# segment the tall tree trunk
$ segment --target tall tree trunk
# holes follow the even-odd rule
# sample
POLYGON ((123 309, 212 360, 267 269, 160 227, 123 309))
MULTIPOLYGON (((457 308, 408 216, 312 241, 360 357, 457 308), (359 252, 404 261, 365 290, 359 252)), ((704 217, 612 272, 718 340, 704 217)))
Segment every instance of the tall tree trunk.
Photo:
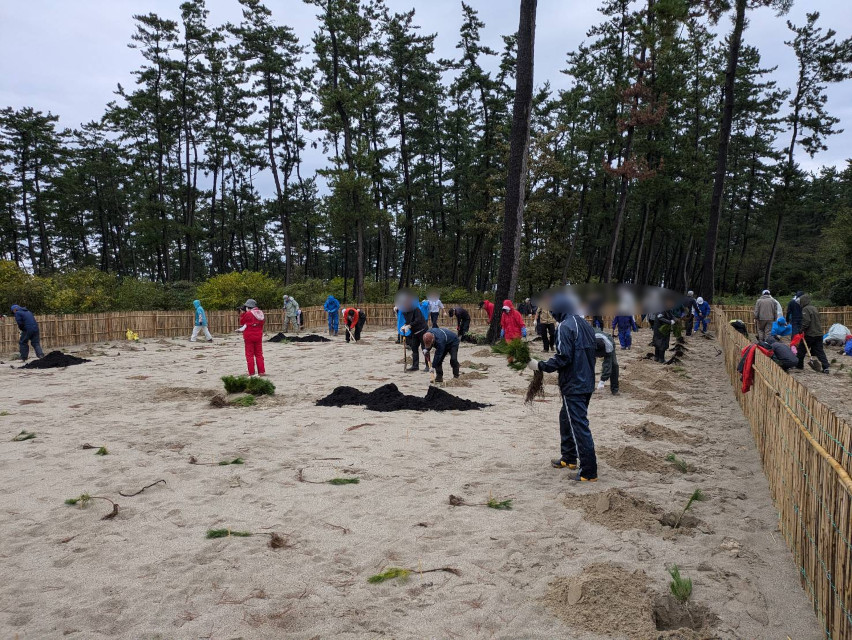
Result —
MULTIPOLYGON (((530 132, 533 86, 535 28, 537 0, 521 0, 519 26, 517 39, 516 90, 514 100, 506 188, 505 209, 497 284, 496 303, 513 297, 517 287, 524 202, 530 132)), ((492 343, 499 334, 500 314, 494 313, 489 331, 492 343)))
POLYGON ((727 65, 723 90, 724 102, 719 138, 719 142, 708 226, 705 243, 704 264, 702 270, 702 277, 699 292, 707 301, 712 302, 714 296, 715 278, 715 264, 725 180, 727 171, 727 164, 735 102, 735 81, 742 41, 742 35, 745 24, 745 15, 747 0, 736 0, 736 12, 734 28, 730 39, 727 65))

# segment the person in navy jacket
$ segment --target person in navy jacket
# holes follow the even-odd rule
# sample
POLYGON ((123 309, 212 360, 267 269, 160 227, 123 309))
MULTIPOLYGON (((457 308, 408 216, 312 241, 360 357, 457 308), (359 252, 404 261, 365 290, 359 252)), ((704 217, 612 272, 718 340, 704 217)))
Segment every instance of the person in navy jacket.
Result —
POLYGON ((27 309, 18 305, 12 305, 11 310, 13 313, 17 324, 21 332, 19 340, 19 350, 21 360, 27 360, 29 356, 29 349, 31 345, 39 359, 44 356, 40 343, 40 332, 38 323, 32 313, 27 309))

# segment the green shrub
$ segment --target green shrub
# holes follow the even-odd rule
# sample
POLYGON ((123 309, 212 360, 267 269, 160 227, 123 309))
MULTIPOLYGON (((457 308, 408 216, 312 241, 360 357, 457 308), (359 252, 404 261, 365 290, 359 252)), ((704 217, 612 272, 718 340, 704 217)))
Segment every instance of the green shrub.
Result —
POLYGON ((50 281, 44 278, 30 275, 11 261, 2 260, 0 264, 0 304, 2 313, 8 313, 12 304, 17 304, 27 308, 36 313, 45 313, 50 312, 49 304, 51 296, 51 290, 50 281))
POLYGON ((259 395, 274 395, 275 391, 275 387, 272 382, 264 378, 251 378, 245 375, 239 376, 223 376, 222 379, 226 392, 230 394, 233 393, 248 392, 254 396, 259 395))
POLYGON ((197 290, 197 295, 206 309, 236 309, 248 299, 254 299, 261 309, 281 308, 282 304, 283 289, 276 280, 264 274, 250 271, 226 273, 215 276, 200 285, 197 290))

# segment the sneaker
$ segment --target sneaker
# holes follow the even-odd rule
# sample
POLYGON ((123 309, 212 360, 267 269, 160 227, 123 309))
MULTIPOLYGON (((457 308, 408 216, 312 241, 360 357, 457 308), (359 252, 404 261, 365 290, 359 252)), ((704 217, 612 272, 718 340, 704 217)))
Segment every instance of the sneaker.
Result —
POLYGON ((212 343, 213 341, 212 337, 211 339, 208 339, 207 341, 208 343, 212 343))
POLYGON ((551 460, 552 467, 557 468, 566 468, 570 470, 576 470, 578 466, 574 463, 569 463, 560 458, 556 458, 551 460))
POLYGON ((826 368, 826 369, 823 370, 823 374, 827 374, 826 375, 830 374, 830 370, 826 368))
POLYGON ((419 366, 415 367, 416 366, 413 366, 406 369, 405 370, 406 372, 410 372, 419 371, 419 366))

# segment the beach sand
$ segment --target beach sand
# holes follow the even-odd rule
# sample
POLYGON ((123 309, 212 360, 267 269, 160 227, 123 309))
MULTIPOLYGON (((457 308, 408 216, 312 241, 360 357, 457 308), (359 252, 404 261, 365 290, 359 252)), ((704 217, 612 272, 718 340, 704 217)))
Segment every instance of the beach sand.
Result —
POLYGON ((93 360, 71 368, 29 372, 0 366, 2 508, 0 512, 0 636, 7 638, 577 638, 752 638, 808 640, 824 637, 783 540, 750 434, 712 342, 694 339, 681 370, 643 360, 648 331, 637 334, 633 352, 619 352, 623 394, 595 393, 589 415, 600 454, 600 482, 579 484, 548 464, 558 453, 558 387, 548 383, 545 400, 525 407, 521 397, 531 373, 511 371, 502 357, 482 355, 482 347, 463 345, 459 359, 491 365, 485 376, 473 376, 448 392, 494 406, 472 412, 376 413, 358 407, 320 408, 313 404, 341 384, 368 390, 393 381, 406 393, 425 395, 429 374, 402 372, 402 349, 386 331, 367 331, 361 344, 264 344, 268 371, 278 391, 250 408, 212 408, 208 399, 222 390, 220 376, 245 372, 240 338, 226 337, 210 345, 174 339, 92 345, 65 350, 93 360), (711 625, 702 632, 663 635, 682 612, 665 597, 673 563, 695 583, 688 618, 711 625), (217 528, 281 534, 285 547, 272 550, 268 535, 205 539, 206 530, 217 528), (115 519, 102 520, 112 506, 98 499, 85 509, 62 502, 83 493, 108 497, 121 506, 115 519), (679 530, 665 525, 698 487, 710 498, 693 506, 679 530), (368 578, 392 566, 414 570, 408 579, 370 585, 368 578), (448 504, 450 493, 470 503, 512 499, 512 511, 448 504), (190 465, 190 455, 205 464, 242 457, 245 465, 190 465), (684 474, 663 459, 671 452, 689 465, 684 474), (360 484, 336 486, 321 482, 338 477, 359 478, 360 484), (33 440, 9 442, 22 429, 37 432, 33 440), (132 497, 120 497, 161 479, 166 481, 132 497), (97 456, 85 444, 108 447, 109 455, 97 456), (419 572, 448 566, 460 572, 419 572))

